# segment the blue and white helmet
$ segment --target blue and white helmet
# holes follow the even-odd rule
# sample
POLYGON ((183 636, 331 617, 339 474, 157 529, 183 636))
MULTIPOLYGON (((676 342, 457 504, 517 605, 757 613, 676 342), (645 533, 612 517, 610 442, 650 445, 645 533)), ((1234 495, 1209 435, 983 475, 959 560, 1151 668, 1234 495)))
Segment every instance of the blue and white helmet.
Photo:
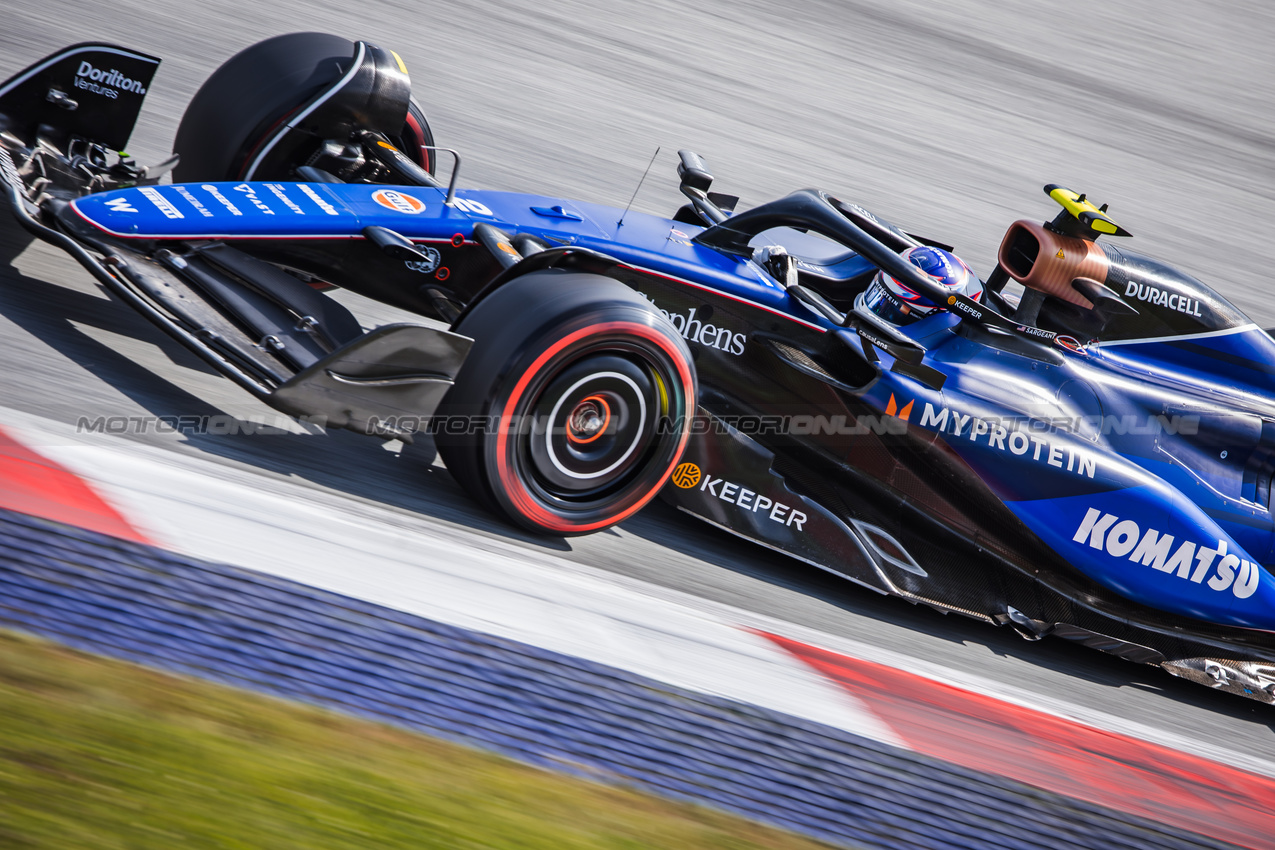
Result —
MULTIPOLYGON (((859 297, 865 307, 892 324, 904 326, 946 308, 909 288, 883 271, 879 271, 869 286, 859 297)), ((963 261, 948 251, 927 245, 908 248, 902 252, 902 256, 950 292, 962 294, 977 302, 983 294, 982 283, 963 261)))

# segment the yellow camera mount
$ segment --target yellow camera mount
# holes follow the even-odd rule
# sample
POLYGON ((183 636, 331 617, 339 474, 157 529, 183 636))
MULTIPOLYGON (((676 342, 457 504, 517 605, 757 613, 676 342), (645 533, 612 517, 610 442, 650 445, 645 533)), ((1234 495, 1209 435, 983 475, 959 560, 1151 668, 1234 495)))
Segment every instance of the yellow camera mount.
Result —
POLYGON ((1054 231, 1065 235, 1083 238, 1089 241, 1094 241, 1102 235, 1129 237, 1130 233, 1119 226, 1106 214, 1107 204, 1098 207, 1086 199, 1085 194, 1078 194, 1058 184, 1048 184, 1043 188, 1048 196, 1064 208, 1049 226, 1054 231))

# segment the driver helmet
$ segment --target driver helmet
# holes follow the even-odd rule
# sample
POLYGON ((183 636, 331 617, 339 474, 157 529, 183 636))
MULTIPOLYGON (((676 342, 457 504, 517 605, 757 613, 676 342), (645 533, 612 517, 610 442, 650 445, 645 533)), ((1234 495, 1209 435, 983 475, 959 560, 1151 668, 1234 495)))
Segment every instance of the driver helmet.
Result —
MULTIPOLYGON (((914 291, 882 270, 877 273, 872 282, 859 297, 859 301, 869 310, 894 325, 906 325, 947 308, 914 291)), ((977 302, 984 292, 981 281, 962 260, 946 250, 926 245, 907 248, 901 253, 902 257, 920 269, 948 291, 962 294, 977 302)))

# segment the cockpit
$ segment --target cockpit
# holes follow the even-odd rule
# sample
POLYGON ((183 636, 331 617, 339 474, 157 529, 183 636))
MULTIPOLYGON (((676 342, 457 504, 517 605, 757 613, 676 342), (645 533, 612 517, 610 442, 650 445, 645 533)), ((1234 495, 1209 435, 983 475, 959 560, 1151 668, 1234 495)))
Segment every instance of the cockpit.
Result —
POLYGON ((1015 221, 1007 230, 980 302, 940 291, 928 277, 899 257, 910 248, 928 245, 950 251, 952 247, 911 235, 856 205, 818 190, 804 190, 740 213, 732 213, 734 199, 707 192, 713 180, 697 156, 684 150, 679 173, 682 191, 691 201, 678 218, 710 225, 693 240, 727 254, 756 259, 797 298, 835 324, 863 329, 863 322, 880 325, 853 307, 879 269, 965 318, 1000 333, 1023 335, 1041 342, 1061 336, 1069 343, 1147 339, 1230 329, 1248 322, 1243 313, 1207 285, 1161 262, 1099 240, 1100 236, 1125 237, 1131 235, 1082 195, 1051 183, 1044 191, 1064 209, 1050 222, 1015 221))

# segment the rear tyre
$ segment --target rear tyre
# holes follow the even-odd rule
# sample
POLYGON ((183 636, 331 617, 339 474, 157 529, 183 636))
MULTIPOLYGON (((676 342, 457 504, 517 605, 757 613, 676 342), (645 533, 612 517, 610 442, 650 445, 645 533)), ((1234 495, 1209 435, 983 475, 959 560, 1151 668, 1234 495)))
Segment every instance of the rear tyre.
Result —
MULTIPOLYGON (((174 182, 227 181, 243 179, 251 159, 278 127, 320 92, 335 84, 349 68, 357 50, 354 41, 322 33, 293 33, 268 39, 246 48, 219 67, 198 90, 185 111, 174 141, 174 151, 182 157, 174 173, 174 182)), ((421 147, 434 145, 433 137, 423 112, 413 99, 399 134, 388 134, 397 147, 432 174, 433 158, 421 147)), ((311 144, 298 148, 286 164, 267 174, 259 170, 251 176, 256 180, 295 179, 294 168, 304 164, 325 138, 320 127, 311 144)))
POLYGON ((452 475, 477 501, 526 529, 558 535, 576 535, 607 528, 633 515, 656 495, 673 471, 688 441, 697 390, 694 365, 683 338, 649 303, 621 283, 598 275, 548 269, 516 278, 479 302, 451 330, 474 338, 474 347, 434 419, 436 447, 452 475))

